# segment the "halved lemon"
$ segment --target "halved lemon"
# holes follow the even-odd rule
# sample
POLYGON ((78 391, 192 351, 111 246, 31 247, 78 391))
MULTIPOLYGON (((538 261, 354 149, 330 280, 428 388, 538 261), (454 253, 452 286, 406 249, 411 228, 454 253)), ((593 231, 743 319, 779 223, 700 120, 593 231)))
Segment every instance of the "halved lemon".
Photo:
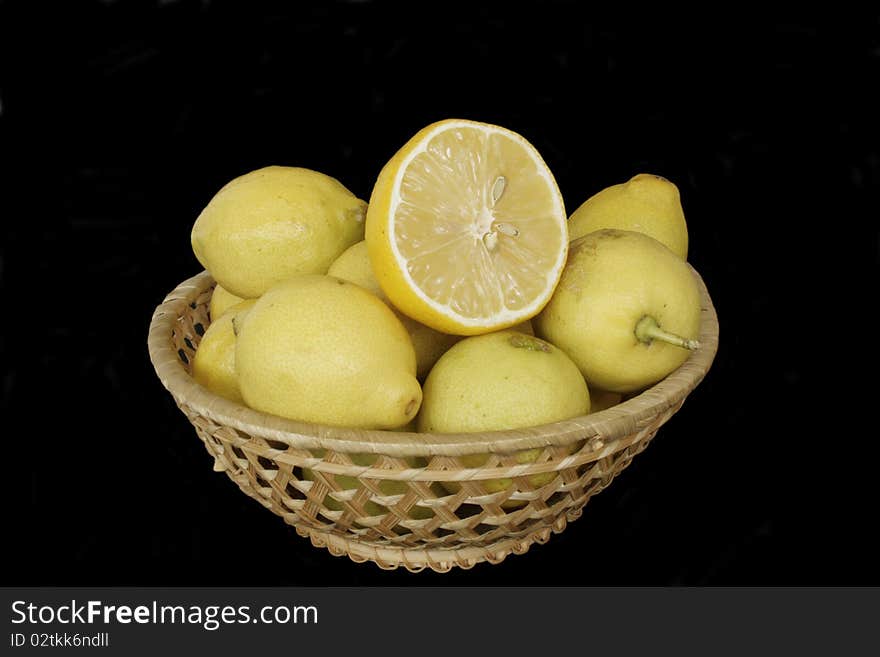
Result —
POLYGON ((536 315, 549 300, 559 280, 567 256, 568 232, 564 203, 554 177, 536 149, 521 135, 499 126, 465 120, 449 119, 427 126, 410 139, 383 168, 372 191, 366 218, 366 241, 374 274, 391 303, 406 315, 437 330, 458 335, 476 335, 515 325, 536 315))

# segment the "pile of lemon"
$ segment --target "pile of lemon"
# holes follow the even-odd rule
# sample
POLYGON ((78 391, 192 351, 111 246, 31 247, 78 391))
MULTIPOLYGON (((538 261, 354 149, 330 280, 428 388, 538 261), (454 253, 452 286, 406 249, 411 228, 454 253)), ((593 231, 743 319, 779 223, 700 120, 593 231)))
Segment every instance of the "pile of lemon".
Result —
POLYGON ((274 166, 257 170, 230 181, 209 201, 192 228, 192 247, 197 258, 217 282, 209 309, 211 321, 192 363, 194 378, 211 391, 260 411, 302 421, 352 428, 448 433, 513 429, 560 421, 605 408, 669 375, 697 345, 701 305, 697 285, 686 262, 688 234, 677 187, 659 176, 643 174, 594 194, 568 218, 555 178, 532 143, 503 127, 465 120, 447 120, 427 126, 410 139, 381 170, 367 205, 332 177, 308 169, 274 166))

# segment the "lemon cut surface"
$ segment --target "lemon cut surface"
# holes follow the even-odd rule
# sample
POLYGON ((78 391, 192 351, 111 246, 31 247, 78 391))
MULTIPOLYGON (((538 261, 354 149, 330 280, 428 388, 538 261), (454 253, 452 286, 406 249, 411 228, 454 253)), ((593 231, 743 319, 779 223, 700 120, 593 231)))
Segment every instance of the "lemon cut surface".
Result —
POLYGON ((376 279, 393 305, 409 316, 441 332, 472 336, 511 326, 536 315, 548 301, 559 280, 567 255, 568 233, 564 203, 554 177, 536 149, 523 137, 502 127, 466 120, 448 120, 430 125, 415 135, 384 167, 374 187, 367 213, 366 228, 367 246, 376 279))

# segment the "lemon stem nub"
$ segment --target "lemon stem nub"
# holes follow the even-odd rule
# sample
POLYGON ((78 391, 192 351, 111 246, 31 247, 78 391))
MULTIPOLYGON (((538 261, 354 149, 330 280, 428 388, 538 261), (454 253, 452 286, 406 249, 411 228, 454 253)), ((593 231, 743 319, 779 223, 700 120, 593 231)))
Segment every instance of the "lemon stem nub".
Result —
POLYGON ((635 335, 639 341, 646 344, 650 344, 652 340, 658 340, 690 350, 694 350, 700 347, 698 340, 688 339, 666 331, 661 328, 658 323, 653 317, 646 315, 640 319, 635 328, 635 335))

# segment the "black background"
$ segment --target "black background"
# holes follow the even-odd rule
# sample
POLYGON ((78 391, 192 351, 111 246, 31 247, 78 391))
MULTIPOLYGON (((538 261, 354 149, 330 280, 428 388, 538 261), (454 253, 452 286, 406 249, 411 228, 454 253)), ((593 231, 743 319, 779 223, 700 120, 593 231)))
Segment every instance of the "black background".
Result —
POLYGON ((871 319, 877 296, 878 241, 880 21, 877 14, 750 12, 734 5, 687 13, 657 3, 647 12, 629 6, 617 11, 569 2, 440 4, 357 2, 225 3, 207 2, 0 2, 0 220, 2 475, 6 491, 3 584, 39 585, 846 584, 878 583, 872 463, 877 342, 871 319), (595 191, 643 171, 660 174, 679 185, 690 231, 690 261, 704 277, 721 318, 721 347, 711 373, 649 447, 563 534, 499 565, 441 575, 383 571, 320 551, 211 470, 212 460, 151 369, 145 343, 151 311, 176 284, 201 270, 189 247, 189 231, 198 212, 228 179, 267 164, 303 166, 331 174, 365 200, 382 165, 418 128, 448 116, 503 124, 530 139, 553 170, 570 212, 595 191))

